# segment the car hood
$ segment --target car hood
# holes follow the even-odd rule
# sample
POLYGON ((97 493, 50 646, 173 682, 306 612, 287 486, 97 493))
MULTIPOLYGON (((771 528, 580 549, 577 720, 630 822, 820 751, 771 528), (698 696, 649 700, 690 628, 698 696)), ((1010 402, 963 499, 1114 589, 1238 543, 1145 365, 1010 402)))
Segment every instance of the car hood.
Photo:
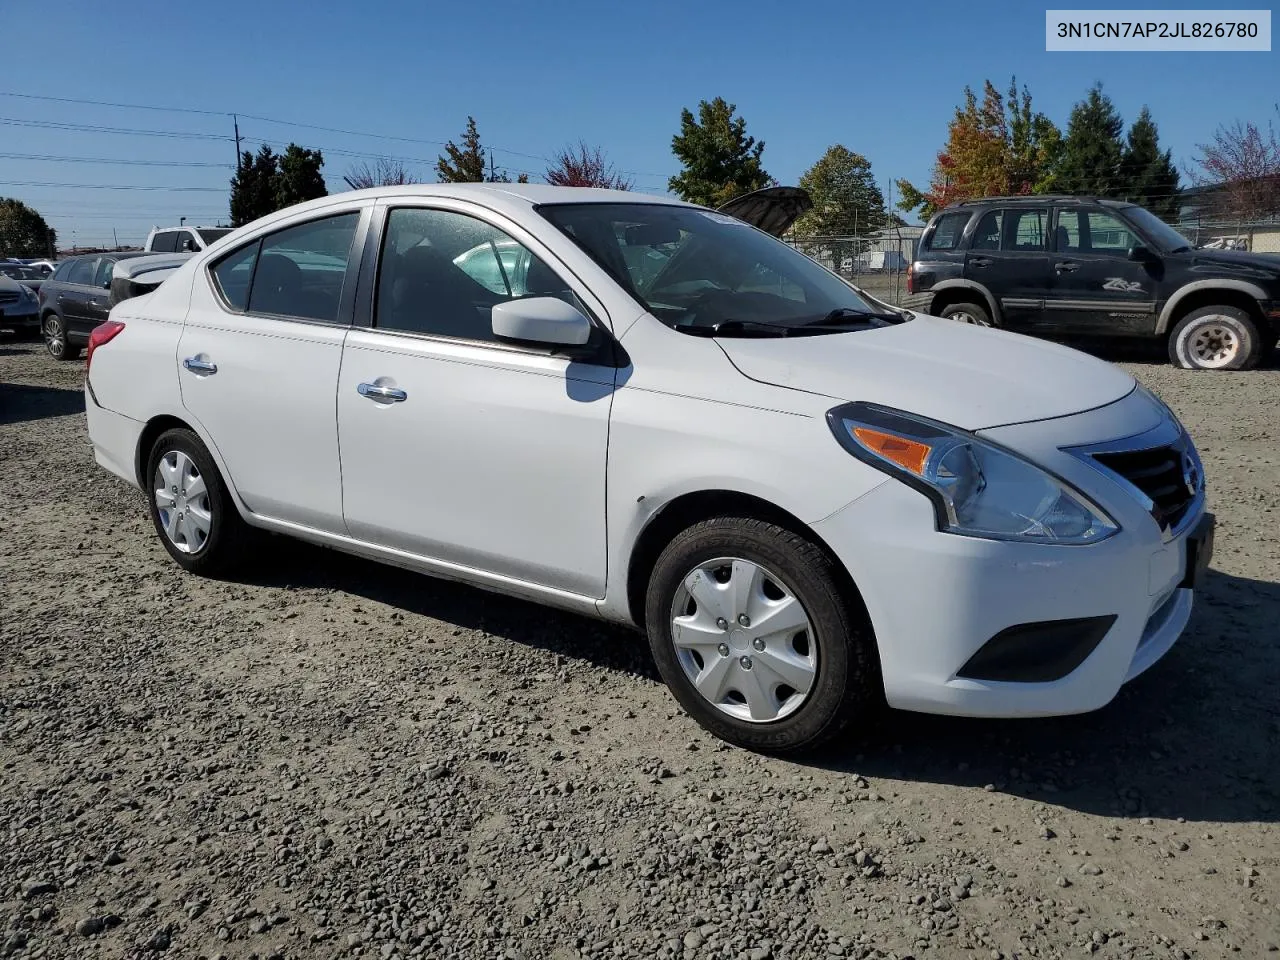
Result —
POLYGON ((1196 266, 1222 267, 1260 271, 1275 276, 1280 276, 1280 254, 1273 254, 1231 250, 1214 250, 1196 249, 1185 254, 1193 259, 1196 266))
POLYGON ((776 237, 781 237, 798 218, 812 209, 812 201, 808 192, 804 188, 776 186, 760 189, 736 198, 718 207, 717 211, 734 217, 776 237))
POLYGON ((892 407, 971 430, 1059 417, 1106 405, 1126 396, 1135 388, 1135 379, 1116 366, 1065 347, 1003 331, 981 328, 919 315, 912 321, 887 327, 844 334, 783 338, 717 338, 717 342, 741 373, 753 380, 845 401, 865 401, 892 407))
POLYGON ((20 293, 21 289, 20 282, 12 279, 7 276, 0 274, 0 290, 9 293, 20 293))

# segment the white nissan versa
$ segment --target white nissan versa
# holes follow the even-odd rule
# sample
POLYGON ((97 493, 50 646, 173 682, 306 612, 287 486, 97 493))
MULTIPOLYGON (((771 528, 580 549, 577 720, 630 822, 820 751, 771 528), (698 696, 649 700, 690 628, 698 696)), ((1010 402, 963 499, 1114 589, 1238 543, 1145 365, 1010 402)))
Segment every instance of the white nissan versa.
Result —
POLYGON ((232 569, 258 531, 281 533, 439 576, 645 628, 659 669, 681 705, 719 738, 760 750, 793 751, 827 741, 878 704, 945 714, 1009 717, 1095 710, 1167 652, 1185 626, 1213 542, 1198 453, 1172 413, 1121 369, 1058 345, 896 310, 867 297, 774 237, 722 212, 631 193, 505 184, 394 187, 329 196, 264 218, 198 252, 153 293, 122 302, 92 335, 86 385, 89 430, 98 462, 145 492, 161 543, 184 569, 205 574, 232 569))

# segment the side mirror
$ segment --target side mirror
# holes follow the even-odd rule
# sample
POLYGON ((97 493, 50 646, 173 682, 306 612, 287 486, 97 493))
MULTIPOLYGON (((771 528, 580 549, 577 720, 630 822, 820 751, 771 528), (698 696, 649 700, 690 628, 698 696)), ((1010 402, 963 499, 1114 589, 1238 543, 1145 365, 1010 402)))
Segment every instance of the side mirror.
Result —
POLYGON ((534 297, 501 302, 491 308, 491 326, 497 339, 552 346, 581 346, 587 343, 591 334, 591 323, 579 310, 562 300, 552 297, 534 297))
POLYGON ((108 281, 103 282, 102 287, 104 289, 110 289, 111 285, 111 280, 106 280, 108 281))
POLYGON ((1141 244, 1136 244, 1128 249, 1127 254, 1127 259, 1131 261, 1140 262, 1148 262, 1154 259, 1152 254, 1149 248, 1141 244))

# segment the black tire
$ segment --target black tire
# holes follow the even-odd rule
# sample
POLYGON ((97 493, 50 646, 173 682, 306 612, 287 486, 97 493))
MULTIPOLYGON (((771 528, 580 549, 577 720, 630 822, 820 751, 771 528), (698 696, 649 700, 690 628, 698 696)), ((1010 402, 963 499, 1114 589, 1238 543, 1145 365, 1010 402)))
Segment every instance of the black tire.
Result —
MULTIPOLYGON (((243 520, 213 460, 201 440, 190 429, 176 428, 165 432, 157 438, 147 456, 143 486, 153 524, 162 544, 177 563, 187 571, 204 576, 220 576, 243 564, 250 550, 253 531, 243 520), (199 509, 206 510, 211 519, 208 532, 202 540, 183 549, 168 535, 157 499, 155 478, 161 459, 175 453, 185 454, 205 483, 205 495, 200 502, 194 501, 199 509)), ((186 505, 179 500, 178 507, 186 505)))
POLYGON ((55 360, 64 361, 76 360, 82 351, 80 346, 69 341, 65 322, 61 316, 56 313, 49 313, 44 319, 41 325, 41 334, 48 352, 55 360))
POLYGON ((646 621, 651 650, 661 675, 685 710, 715 737, 748 749, 775 754, 799 753, 813 750, 840 734, 855 719, 871 718, 883 704, 883 689, 873 635, 862 609, 847 596, 834 560, 812 542, 791 531, 765 521, 740 517, 719 517, 696 524, 675 537, 658 558, 650 578, 646 599, 646 621), (806 699, 791 713, 769 722, 754 722, 729 715, 699 693, 680 662, 672 636, 671 612, 685 577, 701 563, 724 557, 746 560, 765 568, 802 606, 815 636, 809 639, 817 653, 817 671, 806 699))
POLYGON ((1262 336, 1256 321, 1244 310, 1235 306, 1209 305, 1190 311, 1175 324, 1169 335, 1168 350, 1170 361, 1176 366, 1186 369, 1211 370, 1244 370, 1256 367, 1269 347, 1269 337, 1262 336), (1211 353, 1219 343, 1223 347, 1209 360, 1211 353))
POLYGON ((950 303, 940 311, 939 316, 983 327, 991 327, 995 326, 988 309, 984 306, 971 302, 950 303))

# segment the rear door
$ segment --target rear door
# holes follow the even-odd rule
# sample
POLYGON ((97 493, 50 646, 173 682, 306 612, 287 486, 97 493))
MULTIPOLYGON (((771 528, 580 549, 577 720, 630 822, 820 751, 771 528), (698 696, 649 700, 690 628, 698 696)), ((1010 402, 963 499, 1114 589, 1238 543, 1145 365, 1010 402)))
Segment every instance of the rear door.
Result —
POLYGON ((103 256, 98 261, 95 267, 91 291, 85 302, 85 320, 91 329, 105 321, 109 313, 110 286, 113 269, 117 261, 117 257, 103 256))
MULTIPOLYGON (((90 302, 95 294, 94 280, 101 257, 84 256, 73 263, 65 281, 56 294, 56 306, 64 321, 68 334, 78 339, 84 339, 95 324, 92 319, 90 302)), ((106 291, 101 291, 105 300, 106 291)))
POLYGON ((1108 335, 1148 334, 1154 330, 1156 315, 1156 286, 1161 265, 1127 259, 1129 249, 1143 242, 1118 216, 1102 207, 1059 207, 1054 231, 1053 282, 1045 303, 1045 324, 1065 333, 1108 335))
POLYGON ((1013 329, 1033 327, 1038 322, 1045 293, 1050 281, 1048 243, 1048 207, 1016 207, 990 209, 981 216, 970 237, 965 256, 965 277, 987 287, 1000 306, 1003 326, 1013 329))
POLYGON ((344 534, 334 397, 344 342, 349 327, 358 260, 356 254, 372 203, 347 206, 260 234, 200 268, 193 282, 191 300, 176 359, 184 404, 220 452, 236 490, 248 508, 261 516, 331 533, 344 534))

